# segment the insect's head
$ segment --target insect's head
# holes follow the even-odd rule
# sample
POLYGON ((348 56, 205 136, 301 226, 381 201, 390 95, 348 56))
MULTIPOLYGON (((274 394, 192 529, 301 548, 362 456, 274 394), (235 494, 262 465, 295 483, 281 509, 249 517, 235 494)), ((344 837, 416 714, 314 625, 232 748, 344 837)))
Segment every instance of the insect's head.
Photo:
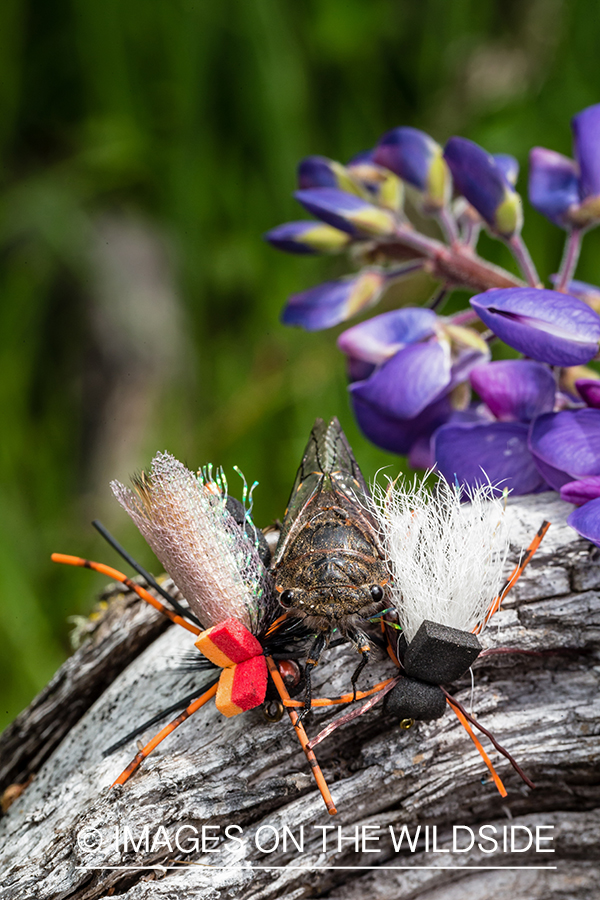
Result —
POLYGON ((349 580, 348 570, 334 569, 333 573, 326 571, 331 568, 331 561, 328 562, 319 568, 318 564, 308 568, 316 570, 305 572, 303 577, 297 577, 292 581, 278 577, 276 585, 281 606, 293 616, 301 619, 310 618, 314 626, 324 628, 349 616, 369 617, 384 609, 386 594, 386 579, 375 580, 373 573, 367 571, 362 573, 359 579, 349 580))

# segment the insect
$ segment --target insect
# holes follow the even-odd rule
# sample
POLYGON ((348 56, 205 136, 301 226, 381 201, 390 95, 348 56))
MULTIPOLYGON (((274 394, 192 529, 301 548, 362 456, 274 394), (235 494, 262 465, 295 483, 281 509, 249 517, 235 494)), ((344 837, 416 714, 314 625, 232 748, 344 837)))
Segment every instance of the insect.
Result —
MULTIPOLYGON (((487 733, 443 687, 465 671, 481 649, 475 635, 497 609, 531 557, 546 528, 546 523, 505 586, 497 590, 502 564, 501 517, 490 496, 477 495, 468 507, 454 490, 440 481, 437 506, 422 492, 391 488, 374 503, 337 418, 327 424, 317 419, 296 477, 272 563, 264 537, 251 520, 251 493, 244 484, 244 503, 230 497, 223 472, 207 467, 194 474, 169 454, 157 454, 150 471, 133 478, 133 490, 113 481, 113 490, 188 603, 182 606, 124 551, 97 522, 98 529, 167 604, 114 568, 76 557, 53 554, 54 561, 95 569, 120 582, 196 637, 195 646, 200 652, 198 667, 214 671, 210 685, 199 695, 188 696, 121 739, 108 753, 176 709, 182 712, 139 751, 114 783, 123 785, 158 744, 214 696, 217 707, 225 716, 237 715, 278 697, 282 709, 287 711, 329 813, 337 812, 313 748, 341 723, 360 715, 386 694, 387 710, 404 721, 438 718, 450 704, 478 748, 502 793, 506 793, 469 723, 487 733), (311 672, 336 633, 355 647, 362 657, 351 678, 352 692, 335 699, 311 697, 311 672), (357 681, 378 638, 368 631, 368 619, 378 621, 397 673, 366 691, 357 691, 357 681), (310 741, 301 720, 309 708, 369 698, 366 704, 335 720, 310 741), (311 642, 305 667, 305 699, 292 699, 287 687, 300 689, 298 660, 306 658, 306 641, 311 642)), ((511 756, 494 742, 518 769, 511 756)))
POLYGON ((362 657, 351 678, 354 698, 359 675, 369 661, 373 640, 365 633, 364 622, 382 611, 386 603, 386 588, 390 577, 368 488, 337 418, 333 418, 327 425, 321 418, 316 420, 299 468, 285 515, 273 562, 275 586, 281 604, 291 617, 297 617, 316 636, 310 649, 305 668, 305 708, 309 709, 311 698, 311 672, 336 633, 349 641, 362 657))

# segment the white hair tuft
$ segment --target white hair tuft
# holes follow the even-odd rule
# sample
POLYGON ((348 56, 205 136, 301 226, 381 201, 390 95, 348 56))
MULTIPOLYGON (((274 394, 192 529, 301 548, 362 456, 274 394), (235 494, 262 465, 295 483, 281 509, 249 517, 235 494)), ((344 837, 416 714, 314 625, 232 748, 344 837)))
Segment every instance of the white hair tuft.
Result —
POLYGON ((390 482, 386 488, 374 485, 375 505, 392 580, 392 602, 399 614, 399 620, 408 641, 412 639, 424 619, 465 631, 472 631, 483 626, 488 609, 501 588, 509 543, 504 501, 497 497, 497 489, 490 483, 472 488, 449 485, 441 476, 430 491, 427 484, 430 472, 421 483, 390 482))

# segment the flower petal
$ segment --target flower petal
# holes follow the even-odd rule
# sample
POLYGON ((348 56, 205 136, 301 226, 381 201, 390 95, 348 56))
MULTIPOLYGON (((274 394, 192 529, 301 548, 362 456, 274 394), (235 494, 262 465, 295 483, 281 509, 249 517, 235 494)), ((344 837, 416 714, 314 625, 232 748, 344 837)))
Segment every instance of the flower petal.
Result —
POLYGON ((556 388, 555 380, 550 370, 543 364, 528 360, 501 360, 478 366, 470 374, 471 384, 496 418, 502 421, 517 421, 528 422, 539 414, 553 410, 556 388))
POLYGON ((333 327, 372 306, 379 300, 386 280, 383 273, 376 269, 365 269, 355 277, 327 282, 305 291, 292 295, 282 313, 281 320, 283 324, 302 327, 310 331, 333 327))
POLYGON ((478 145, 471 141, 460 137, 451 137, 444 148, 444 156, 451 171, 456 189, 476 209, 492 230, 507 238, 520 231, 522 224, 522 210, 520 197, 506 178, 501 167, 494 158, 478 145))
POLYGON ((519 163, 516 158, 508 154, 493 154, 493 158, 505 177, 509 184, 514 187, 518 179, 519 173, 519 163))
POLYGON ((600 410, 586 408, 544 414, 535 419, 531 426, 529 441, 529 447, 541 468, 543 465, 546 478, 555 489, 560 489, 567 481, 592 475, 600 475, 600 410))
POLYGON ((573 117, 571 124, 574 137, 574 154, 579 165, 580 173, 580 195, 582 200, 600 195, 600 104, 596 104, 585 109, 573 117))
POLYGON ((374 444, 384 450, 402 455, 408 454, 417 441, 422 438, 428 440, 435 429, 449 418, 453 410, 448 394, 427 407, 417 416, 411 419, 399 419, 382 412, 351 392, 351 401, 357 422, 363 434, 374 444))
POLYGON ((447 347, 436 340, 431 340, 424 343, 412 344, 405 347, 384 363, 365 381, 352 383, 349 388, 353 395, 368 403, 386 415, 402 419, 414 418, 436 399, 449 386, 451 374, 451 360, 447 347))
MULTIPOLYGON (((577 280, 571 280, 567 286, 567 293, 580 299, 597 312, 600 312, 600 287, 577 280)), ((552 275, 550 279, 555 286, 559 280, 559 275, 552 275)))
POLYGON ((322 156, 315 155, 304 158, 298 165, 298 185, 300 189, 321 188, 331 188, 338 189, 362 196, 361 188, 348 170, 341 163, 322 156))
POLYGON ((582 379, 575 381, 575 386, 579 394, 588 406, 589 407, 600 409, 600 379, 582 379))
POLYGON ((592 476, 582 479, 569 482, 563 485, 560 490, 561 499, 565 501, 579 506, 590 501, 600 497, 600 476, 592 476))
POLYGON ((528 426, 521 423, 494 422, 478 424, 444 424, 436 431, 432 440, 435 460, 439 470, 451 484, 457 479, 460 484, 472 487, 489 482, 498 487, 498 495, 507 488, 517 495, 535 492, 543 486, 544 480, 538 471, 527 445, 528 426))
POLYGON ((600 547, 600 499, 595 499, 585 504, 571 513, 567 519, 567 523, 585 538, 600 547))
POLYGON ((373 154, 373 162, 385 167, 422 193, 426 206, 436 209, 443 207, 449 198, 451 183, 440 145, 424 132, 411 127, 400 127, 391 130, 383 135, 373 154))
POLYGON ((569 210, 579 205, 579 189, 578 168, 575 161, 551 150, 535 146, 530 152, 529 161, 529 200, 535 209, 555 224, 564 228, 570 227, 569 210))
POLYGON ((378 365, 395 354, 407 344, 418 342, 434 334, 437 317, 433 310, 420 308, 403 308, 378 315, 343 332, 338 337, 337 344, 340 350, 350 357, 378 365))
POLYGON ((362 233, 377 236, 389 235, 394 232, 397 224, 396 218, 392 212, 373 205, 357 196, 332 188, 314 188, 295 192, 294 197, 312 214, 334 227, 352 234, 362 233))
POLYGON ((529 288, 491 289, 470 299, 470 303, 484 323, 500 338, 511 346, 538 361, 561 366, 572 366, 588 362, 597 352, 600 339, 600 317, 583 302, 569 295, 545 289, 529 288))
POLYGON ((320 252, 329 253, 335 253, 345 249, 350 241, 350 236, 345 232, 326 224, 309 220, 285 223, 272 229, 264 235, 265 239, 278 249, 297 254, 312 254, 320 252))

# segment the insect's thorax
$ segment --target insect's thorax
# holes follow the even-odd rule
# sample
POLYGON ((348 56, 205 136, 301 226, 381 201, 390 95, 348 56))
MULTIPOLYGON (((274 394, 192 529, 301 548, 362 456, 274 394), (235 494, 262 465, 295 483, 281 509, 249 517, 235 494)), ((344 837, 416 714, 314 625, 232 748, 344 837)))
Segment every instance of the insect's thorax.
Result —
POLYGON ((384 585, 388 578, 386 565, 378 550, 375 537, 349 516, 348 511, 331 503, 331 499, 322 495, 306 511, 305 524, 284 554, 277 568, 276 585, 279 591, 293 590, 294 594, 293 610, 310 617, 324 617, 329 621, 355 615, 370 615, 374 606, 370 587, 375 584, 384 585))

